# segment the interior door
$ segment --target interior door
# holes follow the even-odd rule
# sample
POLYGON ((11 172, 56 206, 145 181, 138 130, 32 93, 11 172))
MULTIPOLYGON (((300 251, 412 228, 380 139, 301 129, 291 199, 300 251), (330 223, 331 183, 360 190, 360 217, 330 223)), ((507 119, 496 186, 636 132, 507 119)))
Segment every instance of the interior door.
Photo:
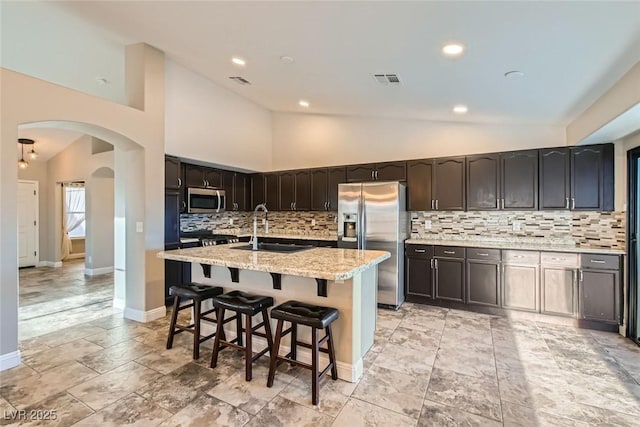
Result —
POLYGON ((36 181, 19 181, 18 191, 18 262, 20 267, 36 266, 38 262, 38 257, 37 253, 38 249, 38 224, 38 186, 36 181))

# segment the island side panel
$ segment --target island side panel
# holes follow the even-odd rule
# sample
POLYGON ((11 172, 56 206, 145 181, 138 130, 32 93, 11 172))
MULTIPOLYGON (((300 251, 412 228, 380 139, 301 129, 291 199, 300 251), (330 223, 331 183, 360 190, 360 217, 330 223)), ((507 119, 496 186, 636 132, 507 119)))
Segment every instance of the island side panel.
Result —
MULTIPOLYGON (((367 300, 369 307, 362 311, 362 287, 363 273, 358 274, 352 279, 341 281, 328 281, 328 297, 317 296, 317 284, 313 278, 286 275, 282 275, 281 290, 274 289, 270 273, 246 270, 239 270, 239 283, 232 282, 229 270, 225 267, 211 266, 211 278, 205 278, 201 266, 197 264, 192 264, 192 277, 194 282, 223 287, 225 292, 239 290, 273 297, 276 305, 289 300, 296 300, 312 304, 334 307, 339 310, 339 318, 331 325, 334 335, 339 379, 355 382, 362 376, 362 361, 364 346, 368 349, 373 342, 375 323, 375 300, 371 302, 367 300), (367 337, 362 340, 362 325, 366 325, 367 337)), ((310 327, 299 326, 298 338, 310 343, 310 327)), ((298 359, 305 362, 311 362, 310 350, 298 347, 298 359)), ((289 335, 283 339, 280 351, 281 356, 288 353, 290 344, 289 335)), ((267 342, 259 337, 254 338, 254 351, 264 348, 267 342)), ((363 275, 368 283, 375 282, 375 272, 378 268, 374 266, 366 271, 373 270, 373 277, 370 272, 363 275)), ((213 325, 203 322, 202 335, 208 334, 216 329, 213 325)), ((230 322, 226 327, 227 338, 235 338, 235 329, 230 322)), ((321 354, 321 364, 327 364, 326 355, 321 354)), ((203 311, 211 307, 210 301, 203 304, 203 311)), ((271 321, 272 328, 275 334, 276 321, 271 321)))

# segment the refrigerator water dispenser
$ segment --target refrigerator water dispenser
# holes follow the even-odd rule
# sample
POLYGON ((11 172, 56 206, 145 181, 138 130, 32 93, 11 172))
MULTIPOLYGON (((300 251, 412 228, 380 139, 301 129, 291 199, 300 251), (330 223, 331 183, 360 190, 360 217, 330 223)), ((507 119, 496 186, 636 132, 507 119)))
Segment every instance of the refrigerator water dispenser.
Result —
POLYGON ((343 227, 343 236, 346 238, 351 238, 355 241, 357 237, 356 224, 357 218, 357 214, 353 213, 346 213, 342 215, 344 215, 343 222, 344 226, 343 227))

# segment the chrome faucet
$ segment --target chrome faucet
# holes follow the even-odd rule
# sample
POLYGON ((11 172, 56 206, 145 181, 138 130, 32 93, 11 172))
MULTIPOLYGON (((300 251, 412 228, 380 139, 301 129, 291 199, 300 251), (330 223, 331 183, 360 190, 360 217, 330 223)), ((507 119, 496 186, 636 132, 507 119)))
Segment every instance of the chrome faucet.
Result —
POLYGON ((268 229, 268 224, 266 218, 266 213, 268 213, 268 209, 264 203, 257 205, 254 210, 253 221, 253 225, 252 246, 252 250, 257 251, 258 249, 257 223, 257 214, 259 210, 263 210, 265 213, 265 233, 268 229))

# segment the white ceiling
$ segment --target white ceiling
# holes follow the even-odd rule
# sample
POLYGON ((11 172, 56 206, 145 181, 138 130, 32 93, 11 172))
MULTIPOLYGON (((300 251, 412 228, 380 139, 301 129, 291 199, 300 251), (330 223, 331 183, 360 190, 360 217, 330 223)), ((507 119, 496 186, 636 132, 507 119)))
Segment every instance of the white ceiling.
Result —
MULTIPOLYGON (((47 161, 65 148, 70 144, 84 135, 78 132, 68 130, 52 128, 32 128, 25 126, 21 126, 18 131, 19 138, 26 138, 35 140, 34 150, 38 153, 37 161, 47 161)), ((16 142, 17 148, 17 159, 21 158, 21 145, 16 142)), ((30 151, 31 147, 25 144, 25 159, 29 160, 26 155, 30 151)))
POLYGON ((306 112, 500 123, 542 123, 565 125, 592 103, 640 59, 640 1, 564 2, 453 2, 282 2, 100 1, 63 3, 65 9, 123 37, 129 43, 146 42, 164 51, 170 58, 273 111, 306 112), (466 45, 466 53, 457 60, 443 58, 440 52, 441 45, 452 40, 460 41, 466 45), (400 87, 380 87, 371 76, 375 73, 398 73, 403 83, 400 87), (457 103, 468 104, 470 112, 464 117, 452 116, 451 107, 457 103), (520 80, 507 80, 502 75, 509 70, 522 70, 527 76, 520 80), (243 70, 229 63, 232 55, 242 56, 248 63, 243 70), (236 74, 252 82, 251 86, 241 86, 227 79, 236 74), (312 106, 305 110, 297 104, 300 98, 308 99, 312 106), (283 55, 294 57, 294 64, 285 64, 279 59, 283 55))

